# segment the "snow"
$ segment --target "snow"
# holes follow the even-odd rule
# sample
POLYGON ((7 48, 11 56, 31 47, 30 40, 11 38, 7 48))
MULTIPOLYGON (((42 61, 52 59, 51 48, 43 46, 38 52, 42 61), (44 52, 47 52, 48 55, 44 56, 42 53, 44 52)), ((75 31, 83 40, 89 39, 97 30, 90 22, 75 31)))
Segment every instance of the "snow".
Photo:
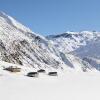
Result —
MULTIPOLYGON (((94 70, 91 72, 84 72, 77 70, 79 71, 72 69, 74 70, 69 69, 63 70, 58 70, 58 76, 49 76, 47 75, 49 70, 45 73, 40 73, 38 78, 31 77, 27 77, 26 74, 29 71, 33 71, 33 69, 23 66, 18 66, 18 65, 5 62, 0 61, 0 96, 1 100, 68 100, 100 100, 100 95, 99 97, 100 89, 100 72, 96 70, 94 70), (12 65, 15 66, 22 68, 22 72, 17 73, 13 73, 3 70, 4 65, 5 67, 12 66, 12 65)), ((75 66, 79 66, 77 62, 75 66)), ((74 58, 72 56, 73 60, 74 62, 74 58)), ((69 57, 71 57, 70 55, 69 57)), ((56 69, 55 71, 57 71, 56 69)))
POLYGON ((0 96, 1 100, 100 100, 100 95, 99 97, 100 89, 100 73, 96 72, 87 73, 77 72, 65 72, 62 74, 60 73, 58 77, 52 77, 45 75, 40 75, 40 77, 38 78, 32 78, 21 75, 13 74, 12 76, 12 74, 0 76, 0 96))

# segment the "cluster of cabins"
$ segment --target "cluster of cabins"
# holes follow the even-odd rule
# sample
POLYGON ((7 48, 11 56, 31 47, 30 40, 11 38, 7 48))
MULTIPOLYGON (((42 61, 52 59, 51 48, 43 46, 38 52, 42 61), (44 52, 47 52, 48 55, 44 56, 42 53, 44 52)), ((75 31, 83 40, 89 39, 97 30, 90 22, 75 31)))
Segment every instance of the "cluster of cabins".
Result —
MULTIPOLYGON (((46 73, 46 71, 44 69, 40 69, 34 72, 30 72, 26 74, 28 75, 25 76, 32 77, 38 77, 39 75, 39 73, 46 73)), ((21 72, 21 68, 11 66, 3 69, 11 72, 21 72)), ((53 72, 55 71, 51 72, 48 72, 48 74, 46 75, 53 76, 58 76, 57 72, 53 72)))

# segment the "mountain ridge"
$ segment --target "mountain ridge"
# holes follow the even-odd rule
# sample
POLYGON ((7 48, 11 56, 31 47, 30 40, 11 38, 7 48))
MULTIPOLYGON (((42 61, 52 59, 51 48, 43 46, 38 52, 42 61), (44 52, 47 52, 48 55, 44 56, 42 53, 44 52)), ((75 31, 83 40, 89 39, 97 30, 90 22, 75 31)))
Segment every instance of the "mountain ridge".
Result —
MULTIPOLYGON (((85 47, 90 44, 89 43, 94 41, 94 42, 100 39, 100 34, 97 32, 89 32, 85 31, 81 32, 68 32, 57 35, 44 37, 44 36, 37 34, 33 32, 28 28, 21 24, 11 17, 7 15, 4 13, 0 13, 0 60, 3 61, 10 63, 22 65, 24 68, 24 66, 28 68, 38 69, 42 68, 47 69, 74 69, 78 71, 82 71, 85 67, 86 71, 93 69, 97 69, 98 71, 99 67, 99 64, 95 63, 95 66, 93 65, 85 59, 80 56, 82 55, 78 55, 77 50, 78 50, 83 47, 85 47)), ((95 57, 91 59, 94 61, 93 59, 97 59, 95 57)))

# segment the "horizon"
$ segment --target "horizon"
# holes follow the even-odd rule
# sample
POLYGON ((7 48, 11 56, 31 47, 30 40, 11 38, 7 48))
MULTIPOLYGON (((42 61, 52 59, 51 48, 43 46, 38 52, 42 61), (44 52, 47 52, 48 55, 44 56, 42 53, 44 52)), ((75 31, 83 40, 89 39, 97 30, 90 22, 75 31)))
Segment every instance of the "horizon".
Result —
POLYGON ((1 11, 2 11, 8 15, 12 17, 25 26, 31 29, 33 32, 38 33, 42 35, 50 35, 54 34, 63 33, 69 31, 79 32, 82 31, 100 31, 99 26, 100 28, 100 20, 99 22, 100 16, 99 11, 100 7, 99 5, 100 1, 96 0, 75 0, 76 1, 70 0, 41 0, 43 1, 37 0, 25 0, 27 1, 21 0, 12 0, 8 1, 4 0, 1 0, 0 7, 1 11))

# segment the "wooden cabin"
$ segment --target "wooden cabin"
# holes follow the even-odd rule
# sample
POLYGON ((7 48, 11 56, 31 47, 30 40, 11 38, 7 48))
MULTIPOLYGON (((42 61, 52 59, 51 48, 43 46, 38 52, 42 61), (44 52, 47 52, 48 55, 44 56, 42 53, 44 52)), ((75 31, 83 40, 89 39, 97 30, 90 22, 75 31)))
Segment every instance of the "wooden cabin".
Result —
POLYGON ((30 72, 26 75, 29 77, 38 77, 38 72, 30 72))
POLYGON ((57 72, 49 72, 48 75, 51 76, 58 76, 57 72))
POLYGON ((43 69, 38 70, 37 72, 41 73, 45 73, 45 70, 43 69))
POLYGON ((4 69, 5 70, 12 72, 21 72, 21 68, 11 66, 4 69))

